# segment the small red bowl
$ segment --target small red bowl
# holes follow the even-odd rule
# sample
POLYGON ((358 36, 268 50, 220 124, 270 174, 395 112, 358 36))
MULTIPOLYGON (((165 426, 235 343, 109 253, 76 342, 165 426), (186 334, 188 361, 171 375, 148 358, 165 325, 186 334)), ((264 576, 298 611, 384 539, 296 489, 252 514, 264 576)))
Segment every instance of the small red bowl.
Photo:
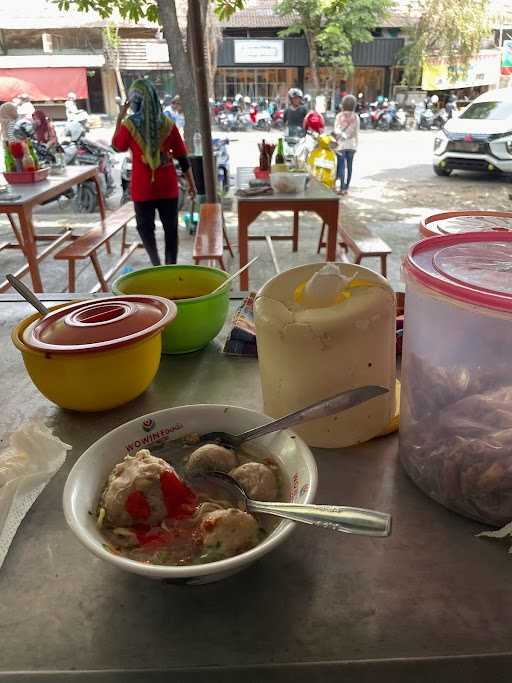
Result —
POLYGON ((263 170, 258 167, 257 166, 254 170, 254 174, 257 179, 261 180, 265 180, 269 179, 271 173, 267 170, 263 170))

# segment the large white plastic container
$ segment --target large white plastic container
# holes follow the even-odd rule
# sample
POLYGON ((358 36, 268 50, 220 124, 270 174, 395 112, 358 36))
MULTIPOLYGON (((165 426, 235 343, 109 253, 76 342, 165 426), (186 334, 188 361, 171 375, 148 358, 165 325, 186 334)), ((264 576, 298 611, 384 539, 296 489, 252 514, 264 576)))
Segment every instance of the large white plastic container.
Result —
POLYGON ((259 361, 265 414, 278 417, 343 391, 369 384, 376 384, 390 388, 389 393, 334 416, 311 421, 295 429, 308 445, 327 448, 344 447, 365 441, 383 432, 394 415, 395 401, 395 298, 389 282, 376 273, 363 267, 344 263, 336 264, 342 276, 358 278, 340 303, 318 308, 297 304, 296 291, 326 264, 314 263, 291 269, 276 276, 266 283, 258 293, 255 303, 255 316, 259 361))
POLYGON ((407 473, 426 494, 455 511, 483 522, 499 525, 512 520, 512 234, 472 233, 426 239, 412 247, 404 265, 406 284, 400 436, 400 457, 407 473))

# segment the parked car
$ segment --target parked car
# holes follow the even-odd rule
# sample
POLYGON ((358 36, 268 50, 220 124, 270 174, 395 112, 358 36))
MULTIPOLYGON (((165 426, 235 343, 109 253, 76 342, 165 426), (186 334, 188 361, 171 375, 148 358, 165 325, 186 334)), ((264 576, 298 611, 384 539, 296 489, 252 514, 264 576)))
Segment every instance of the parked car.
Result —
POLYGON ((486 92, 477 98, 456 118, 449 119, 434 140, 433 169, 437 176, 449 176, 453 170, 468 170, 484 172, 495 172, 512 173, 512 89, 505 88, 486 92))

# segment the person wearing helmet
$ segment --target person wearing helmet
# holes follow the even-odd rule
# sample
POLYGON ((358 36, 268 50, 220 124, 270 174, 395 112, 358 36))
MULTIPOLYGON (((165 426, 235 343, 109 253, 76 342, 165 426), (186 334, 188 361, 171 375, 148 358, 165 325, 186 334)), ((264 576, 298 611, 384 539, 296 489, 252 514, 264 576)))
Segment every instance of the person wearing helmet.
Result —
POLYGON ((69 92, 65 103, 66 113, 66 117, 68 121, 73 119, 74 116, 76 116, 79 110, 76 103, 76 94, 73 92, 69 92))
POLYGON ((342 110, 336 117, 334 131, 337 142, 337 154, 338 160, 337 173, 337 177, 340 181, 339 194, 346 194, 350 184, 352 174, 353 160, 357 148, 360 124, 359 117, 355 111, 356 107, 356 98, 352 95, 346 95, 343 99, 341 104, 342 110))
POLYGON ((284 113, 283 120, 284 125, 288 127, 289 133, 291 135, 294 128, 297 133, 300 129, 302 135, 304 120, 307 114, 307 109, 303 102, 303 94, 301 90, 297 88, 291 88, 288 92, 288 96, 289 104, 284 113))
POLYGON ((27 119, 31 119, 34 112, 35 112, 35 108, 31 102, 29 95, 24 92, 20 97, 21 102, 18 108, 18 116, 27 119))

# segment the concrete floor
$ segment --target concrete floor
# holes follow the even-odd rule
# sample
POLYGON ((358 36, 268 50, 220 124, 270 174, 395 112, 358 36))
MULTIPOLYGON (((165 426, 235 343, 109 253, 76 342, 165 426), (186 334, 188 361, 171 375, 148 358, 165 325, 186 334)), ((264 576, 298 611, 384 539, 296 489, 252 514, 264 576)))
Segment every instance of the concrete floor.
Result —
MULTIPOLYGON (((400 279, 400 263, 411 244, 418 240, 418 224, 421 216, 437 210, 460 209, 511 209, 509 180, 466 173, 455 174, 449 178, 439 178, 432 173, 431 154, 434 133, 422 131, 386 132, 363 131, 354 164, 354 173, 349 195, 341 198, 341 219, 343 224, 362 223, 384 239, 394 250, 388 261, 389 279, 396 290, 404 289, 400 279)), ((275 249, 281 270, 309 262, 324 260, 316 253, 320 224, 318 217, 307 214, 301 218, 299 251, 293 254, 290 242, 276 242, 275 249)), ((48 232, 65 225, 75 226, 78 233, 98 219, 96 215, 79 215, 74 212, 71 202, 65 200, 38 208, 35 214, 36 223, 48 232)), ((274 132, 265 135, 250 132, 230 134, 231 172, 235 172, 236 167, 257 165, 258 155, 257 143, 263 137, 275 141, 279 135, 274 132)), ((251 255, 260 254, 260 260, 251 272, 251 288, 257 288, 276 273, 265 242, 253 242, 250 246, 251 255)), ((66 265, 50 258, 40 265, 46 291, 64 292, 67 281, 66 265)), ((285 234, 291 231, 291 214, 276 212, 260 217, 253 225, 253 233, 264 234, 270 223, 274 234, 285 234)), ((237 229, 236 204, 233 210, 225 210, 228 231, 236 258, 226 258, 226 267, 233 273, 237 267, 237 229)), ((193 240, 181 216, 179 263, 191 263, 193 240)), ((0 275, 16 270, 23 262, 20 252, 4 251, 0 255, 0 275)), ((85 293, 97 283, 92 267, 84 262, 85 270, 79 275, 77 289, 85 293)), ((139 249, 130 260, 127 268, 136 269, 149 265, 145 252, 139 249)), ((0 217, 0 241, 12 236, 7 221, 0 217)), ((105 270, 113 259, 102 250, 100 257, 105 270)), ((109 209, 114 209, 120 204, 117 194, 108 200, 109 209)), ((109 138, 110 130, 93 131, 96 137, 109 138)), ((368 259, 365 265, 378 270, 378 261, 368 259)), ((136 239, 136 228, 132 225, 129 232, 136 239)), ((115 239, 114 254, 119 249, 115 239)), ((159 230, 159 243, 163 242, 159 230)))

